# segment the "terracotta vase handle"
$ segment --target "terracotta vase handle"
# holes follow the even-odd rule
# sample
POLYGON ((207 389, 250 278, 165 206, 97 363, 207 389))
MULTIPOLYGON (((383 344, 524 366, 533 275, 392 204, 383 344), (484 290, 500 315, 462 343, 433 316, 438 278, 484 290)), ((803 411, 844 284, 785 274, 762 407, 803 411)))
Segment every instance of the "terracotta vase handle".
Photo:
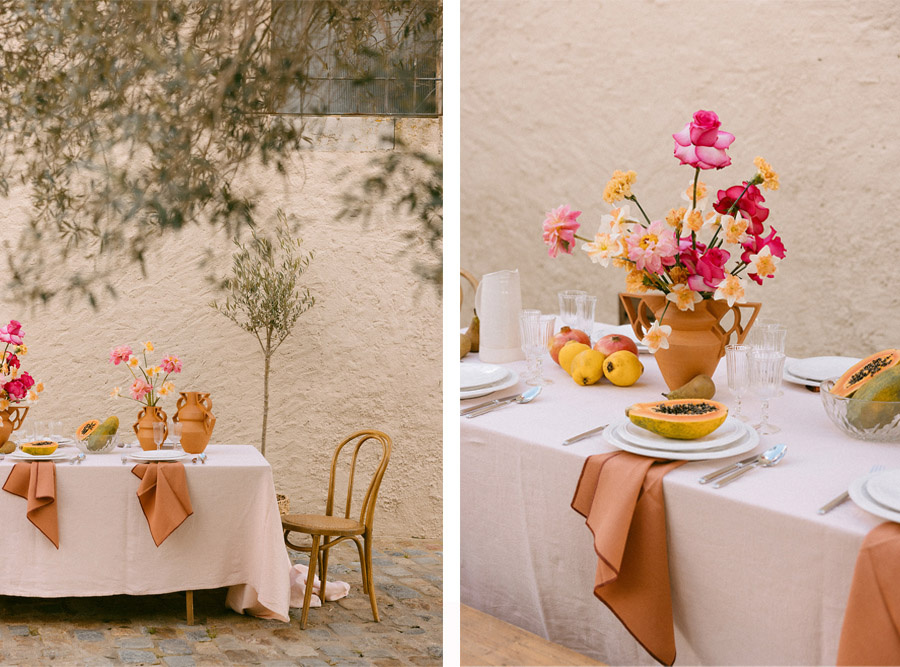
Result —
POLYGON ((213 429, 216 421, 216 418, 209 412, 204 413, 204 430, 207 435, 211 435, 213 429))
POLYGON ((207 412, 210 412, 212 409, 212 404, 211 399, 209 394, 199 394, 198 402, 206 408, 207 412))
POLYGON ((626 293, 620 293, 619 298, 627 314, 633 330, 638 340, 642 340, 646 332, 652 324, 648 315, 655 315, 650 307, 643 298, 638 301, 636 307, 633 299, 639 295, 634 295, 626 293))
POLYGON ((139 425, 142 419, 146 415, 147 407, 143 407, 139 412, 137 417, 137 421, 133 424, 133 428, 135 435, 138 435, 139 425))
POLYGON ((29 406, 22 407, 18 407, 14 412, 14 416, 9 420, 12 425, 12 431, 18 430, 22 424, 27 413, 29 409, 29 406))
POLYGON ((762 303, 747 303, 743 304, 737 303, 729 309, 734 313, 734 321, 732 326, 724 335, 725 344, 728 344, 732 334, 736 334, 737 338, 737 344, 743 343, 758 315, 761 308, 762 303), (747 308, 753 310, 745 326, 742 326, 742 317, 741 308, 747 308))

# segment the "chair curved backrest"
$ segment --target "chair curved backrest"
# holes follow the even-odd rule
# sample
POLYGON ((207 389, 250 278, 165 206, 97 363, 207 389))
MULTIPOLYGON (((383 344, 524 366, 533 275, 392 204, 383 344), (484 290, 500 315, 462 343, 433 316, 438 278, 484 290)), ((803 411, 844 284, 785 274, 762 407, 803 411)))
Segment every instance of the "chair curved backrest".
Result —
MULTIPOLYGON (((477 289, 479 281, 473 274, 464 269, 460 268, 460 274, 461 278, 463 278, 471 285, 473 292, 477 289)), ((461 308, 464 300, 464 293, 462 283, 460 286, 460 306, 461 308)))
POLYGON ((383 432, 372 430, 363 430, 352 434, 342 441, 337 447, 333 456, 330 474, 326 515, 333 516, 336 473, 340 455, 345 446, 354 442, 347 485, 347 495, 344 513, 344 518, 350 518, 352 502, 354 480, 359 453, 362 446, 367 442, 372 441, 381 445, 381 457, 373 474, 363 498, 360 510, 360 523, 364 524, 367 531, 371 531, 373 521, 375 505, 381 482, 388 463, 392 447, 392 439, 383 432))

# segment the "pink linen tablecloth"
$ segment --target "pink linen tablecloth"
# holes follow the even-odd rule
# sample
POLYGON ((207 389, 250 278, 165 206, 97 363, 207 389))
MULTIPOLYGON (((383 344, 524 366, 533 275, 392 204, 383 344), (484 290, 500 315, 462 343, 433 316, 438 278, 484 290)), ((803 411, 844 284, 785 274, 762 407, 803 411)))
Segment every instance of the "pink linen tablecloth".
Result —
MULTIPOLYGON (((35 597, 92 596, 123 594, 140 595, 228 587, 227 604, 237 611, 288 622, 291 564, 284 546, 271 467, 254 447, 247 445, 212 445, 207 448, 208 463, 184 465, 194 512, 158 547, 154 543, 136 493, 140 481, 132 472, 134 461, 123 466, 119 454, 90 455, 79 465, 60 464, 56 466, 57 501, 60 548, 56 548, 26 519, 21 499, 6 493, 0 495, 0 554, 0 594, 35 597)), ((0 465, 0 476, 5 478, 15 461, 7 457, 0 465)))
MULTIPOLYGON (((900 445, 862 442, 845 435, 829 422, 817 394, 785 382, 782 397, 771 404, 771 421, 782 427, 782 433, 763 437, 755 452, 780 442, 788 443, 788 454, 777 467, 753 472, 721 490, 698 484, 699 477, 748 454, 717 461, 689 462, 663 478, 678 664, 730 665, 834 664, 855 564, 865 535, 883 521, 849 502, 822 516, 816 510, 876 464, 900 469, 900 445)), ((592 596, 597 559, 584 520, 570 509, 572 489, 588 456, 613 450, 600 435, 563 448, 563 439, 624 417, 627 405, 657 399, 666 389, 652 356, 640 355, 646 371, 637 385, 621 389, 606 383, 582 388, 549 359, 544 374, 553 381, 532 404, 509 406, 475 419, 460 419, 461 456, 461 602, 610 664, 656 664, 609 611, 592 596)), ((719 389, 716 399, 734 407, 722 362, 714 378, 719 389)), ((745 407, 754 419, 759 415, 759 403, 745 397, 745 407)), ((522 382, 500 394, 512 394, 528 387, 522 382)), ((467 407, 492 397, 484 397, 462 402, 467 407)), ((524 361, 508 365, 522 374, 524 361)), ((463 363, 478 362, 471 354, 463 363)))

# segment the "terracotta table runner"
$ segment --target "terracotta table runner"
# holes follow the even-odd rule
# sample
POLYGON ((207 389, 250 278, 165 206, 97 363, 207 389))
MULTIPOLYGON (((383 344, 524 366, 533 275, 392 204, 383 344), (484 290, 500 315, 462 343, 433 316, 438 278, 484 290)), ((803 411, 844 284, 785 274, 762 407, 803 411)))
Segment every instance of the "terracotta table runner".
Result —
POLYGON ((28 520, 38 528, 54 545, 58 550, 59 546, 59 535, 56 496, 56 477, 55 463, 51 461, 18 462, 10 473, 2 489, 27 500, 26 513, 28 520))
POLYGON ((594 595, 609 607, 626 628, 654 659, 665 665, 672 665, 676 656, 666 537, 666 524, 662 480, 665 474, 686 462, 682 461, 665 461, 618 451, 589 457, 585 462, 571 507, 586 518, 586 523, 593 534, 598 563, 595 578, 594 595))
POLYGON ((837 665, 900 665, 900 554, 900 524, 888 522, 876 527, 868 533, 860 549, 854 572, 839 644, 837 665))
POLYGON ((136 465, 131 471, 141 479, 137 494, 154 542, 158 546, 193 513, 190 497, 188 490, 184 466, 180 461, 160 463, 156 462, 136 465))

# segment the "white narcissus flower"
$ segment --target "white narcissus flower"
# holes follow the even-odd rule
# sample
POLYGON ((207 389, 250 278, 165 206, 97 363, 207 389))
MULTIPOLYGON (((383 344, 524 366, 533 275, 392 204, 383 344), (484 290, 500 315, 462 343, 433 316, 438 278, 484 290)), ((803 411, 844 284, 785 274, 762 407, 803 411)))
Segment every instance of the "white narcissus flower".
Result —
POLYGON ((651 353, 655 353, 659 348, 668 349, 669 345, 668 338, 672 331, 672 327, 668 325, 660 325, 658 321, 652 324, 640 342, 645 345, 651 353))
MULTIPOLYGON (((706 185, 703 181, 697 181, 697 197, 696 208, 701 210, 704 209, 707 202, 708 192, 706 185)), ((691 178, 686 189, 681 192, 681 199, 690 203, 693 204, 694 180, 691 178)))
POLYGON ((600 224, 602 229, 604 225, 608 225, 610 237, 614 240, 628 235, 631 231, 625 226, 634 222, 630 215, 630 209, 628 205, 624 205, 620 207, 612 210, 610 214, 605 214, 601 216, 600 224))
POLYGON ((674 303, 680 311, 694 310, 694 305, 702 300, 702 296, 698 293, 691 290, 685 283, 680 283, 672 286, 670 292, 666 295, 666 299, 674 303))
POLYGON ((728 274, 719 284, 714 293, 714 299, 719 300, 726 300, 730 308, 736 303, 745 303, 746 299, 743 281, 740 277, 730 274, 728 274))
POLYGON ((116 398, 120 397, 121 393, 121 388, 119 387, 114 387, 110 392, 110 397, 112 398, 116 398))
POLYGON ((754 269, 754 273, 761 277, 771 277, 775 275, 778 263, 782 260, 779 257, 772 255, 770 247, 767 245, 760 250, 758 254, 749 256, 749 263, 754 269))

